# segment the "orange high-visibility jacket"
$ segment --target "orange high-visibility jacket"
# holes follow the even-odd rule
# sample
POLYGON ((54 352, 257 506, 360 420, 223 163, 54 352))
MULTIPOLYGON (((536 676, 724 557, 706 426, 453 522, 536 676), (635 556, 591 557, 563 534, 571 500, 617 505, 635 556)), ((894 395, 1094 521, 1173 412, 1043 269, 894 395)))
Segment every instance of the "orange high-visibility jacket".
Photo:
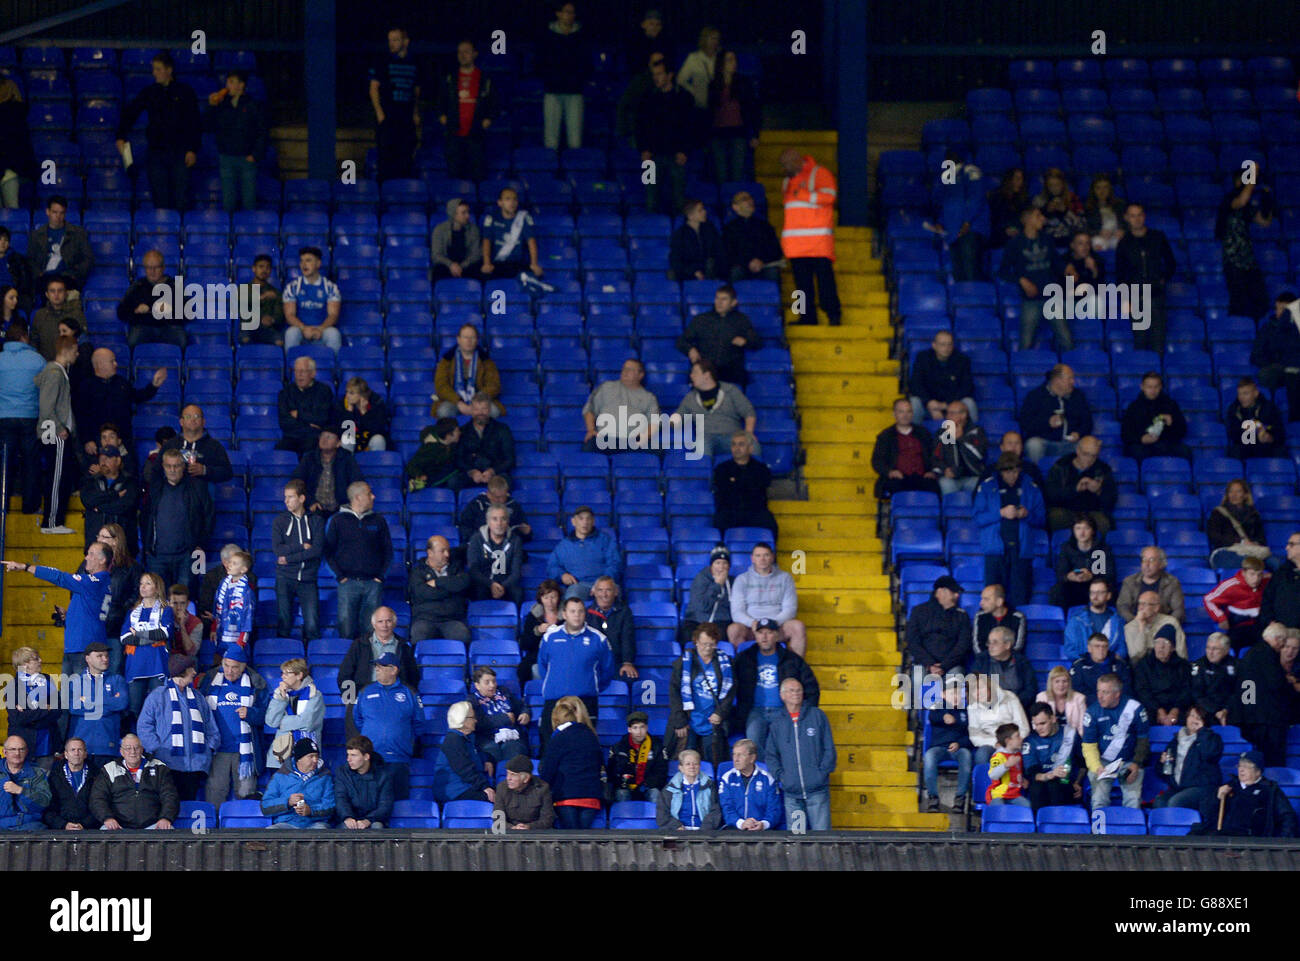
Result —
POLYGON ((818 165, 811 156, 806 156, 801 169, 795 176, 786 178, 783 184, 784 206, 784 222, 781 240, 783 254, 788 258, 824 257, 834 261, 833 212, 837 194, 837 183, 830 171, 818 165))

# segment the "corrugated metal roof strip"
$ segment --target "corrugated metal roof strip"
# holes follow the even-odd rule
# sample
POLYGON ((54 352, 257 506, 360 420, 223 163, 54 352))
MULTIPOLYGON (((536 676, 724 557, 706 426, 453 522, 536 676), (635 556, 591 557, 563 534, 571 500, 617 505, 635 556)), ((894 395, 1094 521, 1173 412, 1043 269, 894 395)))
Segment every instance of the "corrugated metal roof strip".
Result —
POLYGON ((206 835, 176 834, 0 836, 0 871, 255 871, 658 870, 928 870, 993 871, 1024 870, 1115 871, 1294 870, 1300 863, 1300 842, 1293 840, 1225 843, 1206 839, 1057 837, 1053 838, 881 833, 798 838, 786 835, 757 838, 576 833, 566 835, 494 836, 471 832, 411 832, 402 836, 306 833, 293 835, 239 831, 206 835))

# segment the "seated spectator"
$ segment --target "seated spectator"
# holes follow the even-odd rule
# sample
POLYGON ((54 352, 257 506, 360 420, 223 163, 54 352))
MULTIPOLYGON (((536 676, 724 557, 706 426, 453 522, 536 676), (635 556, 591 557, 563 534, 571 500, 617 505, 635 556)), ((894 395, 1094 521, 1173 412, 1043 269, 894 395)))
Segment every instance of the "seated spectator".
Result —
POLYGON ((1045 220, 1043 230, 1059 249, 1063 249, 1074 234, 1082 230, 1085 225, 1083 204, 1070 187, 1065 172, 1058 168, 1050 168, 1043 173, 1043 191, 1033 199, 1034 207, 1043 213, 1045 220))
POLYGON ((1133 696, 1139 700, 1155 724, 1172 725, 1180 723, 1192 701, 1190 668, 1186 659, 1173 653, 1173 643, 1166 632, 1156 634, 1150 656, 1145 656, 1135 661, 1133 669, 1133 696))
POLYGON ((1263 562, 1256 557, 1248 556, 1241 559, 1241 568, 1236 574, 1222 582, 1203 598, 1204 607, 1221 631, 1228 634, 1234 652, 1258 642, 1261 638, 1264 625, 1259 616, 1264 592, 1272 575, 1265 572, 1263 562))
POLYGON ((38 286, 56 278, 61 279, 68 288, 79 290, 83 289, 94 261, 87 230, 80 225, 68 223, 66 218, 68 203, 63 195, 53 194, 46 199, 46 223, 34 228, 28 236, 27 255, 31 275, 36 278, 38 286))
POLYGON ((989 785, 986 789, 985 802, 991 806, 1011 804, 1030 808, 1031 802, 1026 793, 1028 785, 1024 773, 1024 761, 1021 751, 1024 738, 1015 722, 999 725, 995 733, 995 751, 989 759, 988 772, 989 785))
POLYGON ((1031 807, 1036 811, 1045 806, 1073 806, 1082 796, 1083 766, 1077 763, 1079 731, 1075 727, 1061 724, 1059 716, 1048 704, 1036 703, 1030 714, 1031 734, 1024 742, 1022 748, 1024 778, 1031 807))
POLYGON ((698 142, 694 102, 689 94, 676 87, 674 73, 663 60, 647 57, 650 74, 648 86, 636 105, 633 136, 635 149, 639 152, 642 164, 651 163, 655 174, 652 183, 646 185, 646 209, 648 213, 676 217, 687 205, 685 198, 686 165, 698 142))
POLYGON ((1241 754, 1237 767, 1237 775, 1218 788, 1216 796, 1223 805, 1224 814, 1221 828, 1209 830, 1209 821, 1204 819, 1196 833, 1213 833, 1221 836, 1244 837, 1279 837, 1294 838, 1300 833, 1295 812, 1289 800, 1276 782, 1263 776, 1265 757, 1258 751, 1249 751, 1241 754))
POLYGON ((1015 694, 1026 709, 1034 702, 1038 688, 1037 676, 1033 666, 1025 655, 1012 650, 1014 635, 1007 627, 993 628, 988 637, 988 649, 975 657, 972 669, 974 673, 995 678, 1000 687, 1015 694))
POLYGON ((1236 401, 1228 406, 1224 414, 1224 421, 1227 437, 1227 454, 1234 458, 1270 458, 1286 456, 1287 448, 1284 421, 1276 404, 1261 394, 1252 377, 1242 377, 1238 382, 1236 401))
POLYGON ((258 760, 257 743, 265 724, 271 693, 261 675, 249 668, 245 651, 237 645, 227 645, 222 652, 221 663, 206 673, 200 685, 199 691, 206 699, 220 732, 223 750, 214 754, 205 790, 206 801, 218 808, 232 792, 237 800, 249 799, 257 789, 258 760))
POLYGON ((322 424, 315 448, 304 453, 292 476, 304 483, 311 512, 328 517, 346 505, 345 493, 350 486, 362 480, 361 472, 352 453, 340 447, 341 429, 334 423, 322 424))
POLYGON ((753 638, 759 622, 764 619, 772 619, 779 624, 782 638, 793 652, 803 657, 806 652, 806 628, 803 622, 797 619, 797 594, 792 576, 779 568, 771 543, 760 542, 751 550, 751 567, 736 577, 732 587, 731 608, 733 620, 728 629, 728 638, 734 646, 753 638))
POLYGON ((1158 373, 1149 372, 1143 375, 1140 394, 1125 409, 1121 424, 1125 454, 1140 462, 1147 457, 1160 456, 1180 457, 1189 461, 1193 458, 1191 450, 1183 441, 1187 431, 1187 422, 1176 401, 1164 390, 1163 379, 1158 373))
POLYGON ((518 697, 498 686, 496 670, 489 666, 478 666, 473 669, 470 703, 475 717, 475 727, 470 732, 479 756, 486 766, 489 777, 496 773, 499 765, 520 754, 528 756, 527 729, 530 719, 525 703, 518 697))
POLYGON ((620 591, 618 584, 612 577, 602 576, 593 583, 591 593, 593 601, 587 608, 587 624, 605 636, 614 655, 615 663, 619 665, 618 676, 635 679, 639 675, 635 666, 636 654, 636 643, 633 625, 634 615, 627 603, 619 601, 620 591))
POLYGON ((1093 177, 1087 198, 1084 203, 1084 215, 1093 250, 1114 250, 1124 233, 1123 213, 1126 205, 1122 199, 1116 196, 1111 179, 1106 175, 1100 174, 1093 177))
POLYGON ((973 164, 963 163, 963 154, 957 150, 949 150, 945 158, 945 166, 950 162, 956 166, 955 181, 941 184, 940 191, 942 201, 935 230, 945 239, 950 258, 954 283, 986 280, 982 266, 984 251, 990 230, 990 214, 981 171, 973 164))
POLYGON ((357 733, 367 736, 393 772, 395 800, 404 800, 409 797, 410 765, 423 717, 422 705, 415 691, 399 680, 400 662, 396 654, 387 652, 374 660, 376 680, 360 691, 352 714, 357 733))
POLYGON ((913 422, 913 409, 911 400, 901 397, 894 401, 892 410, 895 423, 878 434, 872 451, 872 467, 878 476, 875 487, 875 497, 886 500, 898 491, 925 491, 938 494, 941 468, 934 458, 935 441, 926 428, 913 422))
POLYGON ((942 675, 961 670, 971 652, 971 621, 969 616, 959 605, 961 586, 953 577, 945 575, 934 581, 932 597, 913 609, 908 618, 905 631, 906 651, 913 665, 920 665, 927 674, 942 675))
MULTIPOLYGON (((266 726, 276 731, 268 752, 266 763, 268 769, 275 770, 290 759, 295 745, 302 740, 319 742, 322 738, 326 707, 323 694, 311 678, 306 660, 300 658, 292 658, 280 663, 281 681, 272 693, 266 709, 266 726)), ((354 699, 359 688, 350 692, 354 699)))
POLYGON ((1154 808, 1174 807, 1189 808, 1200 812, 1202 823, 1209 823, 1215 819, 1217 790, 1221 777, 1219 762, 1223 752, 1222 738, 1210 727, 1214 719, 1202 705, 1192 704, 1186 711, 1183 726, 1160 757, 1166 788, 1152 803, 1154 808))
POLYGON ((556 816, 552 792, 548 784, 533 773, 532 763, 526 755, 520 754, 510 759, 506 764, 506 776, 504 785, 499 785, 495 792, 494 811, 501 811, 510 830, 550 830, 554 825, 556 816))
POLYGON ((729 284, 722 284, 714 294, 714 309, 694 316, 676 343, 677 349, 688 357, 692 364, 703 358, 713 363, 717 380, 736 384, 742 387, 749 385, 749 377, 745 363, 745 352, 757 350, 763 343, 747 315, 736 309, 737 299, 735 289, 729 284))
MULTIPOLYGON (((129 700, 126 681, 120 673, 109 673, 110 656, 108 644, 100 641, 89 642, 84 652, 84 672, 75 677, 81 688, 70 690, 68 697, 67 734, 69 740, 75 739, 95 767, 100 767, 117 756, 123 714, 128 710, 129 700)), ((68 685, 73 678, 65 678, 63 684, 68 685)), ((11 723, 11 732, 16 727, 11 723)))
POLYGON ((1098 538, 1094 522, 1088 514, 1080 513, 1075 516, 1071 537, 1062 544, 1055 566, 1057 580, 1050 592, 1050 602, 1067 610, 1076 606, 1085 605, 1090 601, 1091 582, 1098 576, 1113 584, 1115 565, 1113 554, 1098 538))
POLYGON ((272 777, 261 803, 262 814, 272 819, 272 827, 283 829, 326 829, 335 815, 336 803, 334 780, 320 754, 320 749, 312 738, 304 737, 294 744, 291 756, 272 777))
POLYGON ((486 484, 495 476, 513 474, 515 467, 515 448, 513 436, 509 426, 492 416, 492 400, 485 392, 478 392, 470 401, 470 420, 462 426, 458 445, 462 468, 471 483, 477 485, 486 484))
POLYGON ((1063 727, 1068 727, 1082 734, 1083 717, 1087 704, 1087 698, 1084 694, 1073 689, 1070 673, 1066 668, 1058 664, 1050 669, 1045 689, 1037 693, 1035 703, 1046 704, 1052 709, 1056 722, 1063 727))
POLYGON ((974 618, 973 649, 976 654, 981 653, 987 649, 987 639, 990 632, 996 627, 1003 626, 1010 630, 1014 639, 1012 647, 1017 652, 1024 650, 1027 637, 1027 620, 1024 615, 1010 606, 1007 602, 1004 588, 999 584, 990 584, 983 588, 980 595, 979 608, 974 618))
POLYGON ((269 254, 257 254, 251 264, 252 283, 257 285, 259 293, 259 326, 251 330, 241 328, 239 334, 239 344, 268 344, 283 347, 286 328, 281 291, 271 282, 273 264, 269 254))
POLYGON ((1127 694, 1123 694, 1121 681, 1113 676, 1103 676, 1097 682, 1097 699, 1090 703, 1085 714, 1082 747, 1091 787, 1091 807, 1094 812, 1110 805, 1111 788, 1119 781, 1123 807, 1139 809, 1144 771, 1149 755, 1148 716, 1140 702, 1127 694))
POLYGON ((563 591, 562 585, 557 580, 547 579, 538 586, 535 596, 535 602, 524 617, 518 635, 521 657, 518 674, 521 686, 530 680, 541 679, 537 666, 538 655, 542 637, 552 628, 558 625, 563 618, 561 607, 563 591))
POLYGON ((504 506, 495 505, 488 509, 486 522, 471 537, 465 549, 467 571, 473 600, 509 600, 517 605, 523 602, 522 569, 524 550, 522 539, 509 525, 509 510, 504 506))
MULTIPOLYGON (((350 683, 353 696, 377 679, 375 663, 384 654, 393 654, 398 660, 400 682, 413 689, 419 686, 420 672, 416 662, 413 643, 395 633, 397 614, 388 606, 379 606, 372 614, 370 620, 371 630, 355 639, 341 662, 337 676, 341 690, 348 690, 343 686, 350 683)), ((350 709, 346 721, 351 722, 350 709)))
POLYGON ((1080 438, 1089 435, 1093 428, 1093 417, 1083 390, 1076 390, 1073 370, 1065 364, 1059 364, 1051 369, 1044 384, 1025 395, 1018 417, 1025 439, 1025 447, 1029 458, 1036 462, 1046 457, 1060 457, 1072 452, 1080 438))
POLYGON ((1246 558, 1253 558, 1266 562, 1272 559, 1267 544, 1263 519, 1255 506, 1249 484, 1243 479, 1234 479, 1228 483, 1222 500, 1207 517, 1205 527, 1211 550, 1210 566, 1220 570, 1237 566, 1246 558))
MULTIPOLYGON (((64 743, 61 760, 55 759, 47 778, 52 797, 41 817, 45 827, 52 830, 94 830, 101 826, 89 808, 93 785, 99 773, 99 766, 91 762, 84 739, 71 735, 64 743)), ((105 763, 111 762, 115 756, 108 758, 105 763)))
POLYGON ((991 225, 990 230, 990 248, 997 249, 1004 247, 1008 240, 1018 234, 1020 229, 1019 213, 1029 206, 1025 172, 1021 167, 1014 167, 1004 172, 998 187, 988 192, 991 225))
POLYGON ((1119 657, 1127 657, 1125 641, 1124 623, 1115 608, 1111 605, 1112 591, 1108 578, 1096 575, 1087 584, 1088 591, 1086 604, 1082 608, 1069 615, 1064 632, 1062 650, 1065 657, 1072 661, 1085 655, 1093 635, 1100 633, 1107 640, 1108 648, 1119 657))
POLYGON ((565 696, 557 700, 550 712, 549 723, 542 725, 551 734, 544 745, 539 775, 551 788, 558 826, 563 829, 585 830, 593 825, 600 811, 604 788, 601 777, 603 754, 583 697, 565 696))
POLYGON ((422 563, 412 567, 408 580, 408 591, 412 607, 411 633, 413 642, 436 638, 449 638, 470 644, 470 632, 466 623, 470 577, 459 560, 453 555, 448 539, 439 535, 433 535, 428 539, 426 556, 422 563))
POLYGON ((346 745, 346 763, 334 772, 335 810, 343 828, 351 830, 382 829, 390 821, 395 801, 393 787, 392 773, 369 739, 359 734, 349 738, 346 745))
POLYGON ((732 711, 732 728, 744 731, 746 737, 756 743, 759 754, 764 753, 770 726, 780 719, 783 708, 779 694, 780 684, 788 677, 797 678, 803 686, 805 701, 811 706, 819 706, 820 687, 815 675, 803 658, 780 643, 779 627, 774 620, 766 619, 759 622, 755 631, 756 644, 746 647, 732 660, 735 679, 735 705, 732 711))
POLYGON ((972 765, 972 747, 967 728, 967 712, 961 705, 964 699, 964 690, 956 678, 952 683, 943 683, 943 702, 927 708, 930 721, 930 746, 923 755, 923 775, 926 795, 925 811, 937 814, 940 810, 938 783, 939 764, 945 760, 953 760, 958 766, 956 792, 952 809, 954 813, 964 811, 966 798, 970 789, 972 765))
MULTIPOLYGON (((731 437, 738 431, 744 431, 753 438, 757 420, 755 409, 739 386, 719 380, 711 362, 702 358, 692 364, 690 374, 693 389, 684 396, 672 418, 674 424, 683 422, 684 418, 691 417, 694 426, 683 426, 683 437, 695 437, 694 443, 703 449, 702 453, 711 456, 730 453, 731 437)), ((758 456, 761 448, 757 439, 751 439, 751 455, 758 456)))
POLYGON ((783 254, 774 229, 766 219, 756 216, 754 198, 748 191, 740 190, 731 198, 731 208, 733 215, 723 224, 722 239, 730 280, 758 279, 779 282, 783 254))
POLYGON ((532 530, 521 505, 511 496, 508 478, 498 474, 487 480, 487 490, 479 494, 463 507, 457 519, 457 526, 462 544, 466 543, 487 521, 487 513, 494 505, 507 508, 510 530, 520 536, 521 540, 526 541, 530 538, 532 530))
MULTIPOLYGON (((1073 453, 1062 456, 1049 470, 1045 480, 1044 494, 1048 505, 1048 527, 1051 532, 1073 525, 1077 514, 1087 514, 1091 519, 1097 538, 1104 538, 1113 526, 1112 513, 1118 498, 1118 486, 1110 465, 1100 458, 1102 444, 1095 436, 1084 436, 1079 439, 1073 453)), ((1114 577, 1113 571, 1107 570, 1107 577, 1114 577)))
POLYGON ((305 342, 321 342, 337 354, 342 345, 342 337, 338 325, 342 299, 339 287, 320 273, 322 258, 321 249, 307 245, 298 250, 300 275, 286 285, 282 295, 283 308, 286 327, 284 338, 285 349, 290 350, 305 342))
POLYGON ((687 608, 678 632, 684 642, 691 637, 695 627, 703 623, 712 623, 724 632, 732 621, 730 610, 731 593, 734 577, 731 573, 731 555, 725 545, 720 543, 711 550, 709 564, 698 571, 691 583, 687 608))
POLYGON ((1280 658, 1288 631, 1284 625, 1276 621, 1269 623, 1263 632, 1262 640, 1250 648, 1240 660, 1238 675, 1240 681, 1236 704, 1236 721, 1243 735, 1263 756, 1268 767, 1283 766, 1286 760, 1286 745, 1288 726, 1288 706, 1293 688, 1288 682, 1280 658))
POLYGON ((630 358, 623 363, 618 380, 604 381, 592 392, 582 410, 586 431, 583 442, 583 451, 613 453, 620 450, 649 449, 657 439, 660 411, 657 397, 642 386, 645 376, 645 366, 639 359, 630 358), (631 424, 640 422, 643 417, 647 426, 643 429, 631 430, 631 424))
POLYGON ((771 482, 771 472, 765 464, 752 456, 754 443, 751 435, 744 431, 736 431, 731 437, 731 460, 717 464, 713 471, 712 485, 715 507, 712 525, 723 533, 735 527, 760 527, 771 531, 773 541, 777 539, 777 522, 768 507, 767 492, 771 482))
POLYGON ((820 708, 804 702, 804 689, 797 678, 789 677, 781 682, 779 693, 785 712, 769 728, 764 760, 770 774, 782 789, 787 825, 795 828, 800 818, 810 832, 831 830, 829 778, 837 766, 837 755, 829 722, 820 708))
MULTIPOLYGON (((1160 612, 1171 616, 1180 623, 1185 620, 1184 594, 1179 580, 1167 570, 1167 558, 1162 548, 1150 545, 1142 550, 1140 557, 1140 569, 1122 580, 1117 606, 1119 614, 1128 622, 1135 616, 1138 597, 1142 592, 1152 591, 1158 594, 1160 602, 1160 612)), ((1130 659, 1141 655, 1133 654, 1130 646, 1130 659)))
POLYGON ((572 531, 553 548, 547 562, 546 576, 566 586, 565 598, 575 598, 585 601, 596 579, 605 575, 617 580, 621 572, 622 558, 615 535, 608 530, 596 528, 594 511, 586 505, 579 507, 571 517, 572 531))
POLYGON ((941 472, 938 481, 941 493, 945 495, 961 490, 973 492, 982 478, 987 440, 982 428, 971 423, 965 404, 960 401, 952 401, 947 408, 945 421, 932 455, 932 461, 941 472))
POLYGON ((936 420, 945 418, 950 402, 959 401, 965 405, 970 421, 978 420, 978 410, 974 400, 974 381, 969 357, 956 347, 953 335, 949 330, 940 330, 933 337, 930 348, 918 352, 914 358, 909 383, 914 414, 936 420))
POLYGON ((1175 644, 1180 657, 1186 658, 1187 652, 1184 632, 1180 624, 1171 616, 1160 612, 1159 598, 1155 591, 1145 591, 1139 595, 1136 616, 1125 627, 1125 643, 1128 658, 1134 667, 1152 649, 1157 638, 1163 636, 1175 644))
POLYGON ((1015 724, 1022 733, 1030 730, 1024 708, 1019 698, 1013 693, 1000 687, 996 680, 985 676, 974 676, 976 680, 969 686, 967 706, 968 734, 974 749, 973 763, 977 767, 987 765, 994 752, 997 741, 996 733, 1003 724, 1015 724))
MULTIPOLYGON (((1014 431, 1008 431, 1003 434, 999 442, 998 456, 1008 453, 1015 454, 1020 460, 1022 473, 1027 474, 1039 487, 1040 491, 1044 489, 1044 478, 1037 465, 1025 456, 1024 442, 1020 434, 1014 431)), ((989 477, 996 473, 995 462, 988 465, 985 469, 982 479, 989 477)))
POLYGON ((662 790, 667 781, 667 761, 662 740, 654 738, 649 732, 647 715, 641 711, 633 711, 627 715, 627 735, 620 738, 610 749, 606 763, 607 783, 615 802, 632 801, 646 801, 657 804, 662 790))
POLYGON ((30 309, 34 292, 33 274, 25 256, 11 246, 12 238, 9 228, 0 226, 0 325, 6 330, 10 321, 21 316, 25 320, 30 309))
POLYGON ((734 676, 731 656, 717 649, 720 633, 712 624, 702 624, 696 628, 692 638, 693 649, 688 646, 671 667, 669 691, 671 706, 665 742, 665 755, 670 759, 676 758, 682 748, 702 749, 716 765, 722 759, 727 739, 726 728, 735 700, 734 676))
MULTIPOLYGON (((87 321, 79 302, 69 302, 67 294, 67 288, 63 280, 56 277, 45 282, 45 305, 35 311, 31 317, 30 328, 31 345, 48 361, 54 360, 58 338, 65 332, 60 330, 61 323, 79 332, 87 329, 87 321)), ((128 334, 128 345, 133 345, 128 334)))
POLYGON ((220 730, 206 698, 199 695, 193 685, 197 675, 194 657, 172 654, 169 659, 167 671, 169 682, 153 690, 146 699, 139 715, 136 730, 144 749, 153 757, 166 758, 176 790, 180 798, 187 801, 199 799, 214 756, 221 748, 220 730))
POLYGON ((21 737, 34 759, 50 756, 57 746, 60 732, 66 723, 58 689, 52 676, 41 672, 42 659, 34 647, 22 646, 15 649, 12 656, 14 671, 12 680, 6 679, 12 686, 12 695, 6 695, 8 731, 21 737))
POLYGON ((296 358, 293 365, 293 382, 282 388, 277 401, 279 422, 282 437, 275 449, 293 451, 301 456, 317 448, 322 427, 337 422, 334 393, 331 387, 316 379, 317 363, 309 356, 304 355, 296 358))
POLYGON ((171 830, 179 814, 180 797, 171 769, 156 756, 144 761, 145 750, 139 737, 129 733, 121 737, 120 759, 109 762, 97 775, 91 789, 90 812, 105 830, 171 830))
POLYGON ((753 741, 744 738, 735 744, 732 751, 733 766, 719 781, 718 796, 722 827, 752 831, 778 829, 784 822, 784 813, 779 786, 771 775, 756 766, 758 750, 753 741))
POLYGON ((1205 722, 1220 725, 1228 724, 1239 692, 1238 660, 1230 651, 1230 639, 1220 631, 1208 636, 1204 655, 1192 663, 1190 667, 1192 699, 1195 704, 1203 707, 1211 719, 1205 722))
MULTIPOLYGON (((1053 239, 1045 230, 1046 220, 1042 211, 1034 207, 1026 207, 1019 214, 1020 231, 1006 240, 997 279, 1018 285, 1021 292, 1019 349, 1026 350, 1033 346, 1039 327, 1045 318, 1046 287, 1055 282, 1062 272, 1062 263, 1053 239)), ((1049 318, 1056 349, 1060 351, 1070 350, 1073 346, 1072 335, 1061 311, 1057 317, 1049 318)))
POLYGON ((1286 559, 1273 573, 1261 602, 1260 619, 1266 624, 1276 620, 1288 626, 1300 626, 1300 532, 1289 535, 1286 545, 1286 559))
POLYGON ((459 426, 453 417, 441 417, 433 424, 421 431, 419 448, 408 460, 406 466, 408 492, 414 492, 428 488, 442 488, 456 491, 468 486, 469 481, 461 467, 462 461, 460 442, 461 432, 459 426))
POLYGON ((472 415, 470 403, 478 394, 486 394, 491 402, 491 413, 493 417, 499 416, 504 409, 497 399, 501 392, 500 372, 489 356, 487 349, 479 346, 479 333, 472 324, 464 324, 458 331, 456 345, 446 350, 441 356, 435 370, 435 392, 432 413, 438 419, 472 415))
POLYGON ((725 254, 719 232, 708 220, 707 206, 699 199, 688 199, 682 207, 684 222, 673 231, 670 242, 668 278, 676 281, 722 279, 725 268, 725 254))
POLYGON ((1094 256, 1091 237, 1086 231, 1079 231, 1071 237, 1063 271, 1065 278, 1073 278, 1076 290, 1083 285, 1095 286, 1103 282, 1105 275, 1105 262, 1098 256, 1094 256))
POLYGON ((469 202, 461 198, 452 198, 446 205, 447 218, 435 227, 431 236, 432 279, 435 283, 439 280, 453 278, 479 279, 483 255, 481 236, 478 226, 474 223, 469 202))
POLYGON ((696 750, 688 749, 681 752, 678 771, 669 779, 657 802, 657 823, 662 830, 717 830, 722 825, 722 816, 717 797, 717 786, 710 777, 701 773, 701 754, 696 750))
POLYGON ((1110 650, 1110 644, 1105 634, 1095 633, 1087 639, 1086 653, 1074 661, 1069 670, 1073 687, 1087 698, 1089 702, 1095 700, 1098 681, 1106 675, 1114 675, 1119 681, 1123 689, 1130 685, 1130 672, 1126 661, 1110 650))
POLYGON ((1008 601, 1015 607, 1029 602, 1032 589, 1032 568, 1028 555, 1031 529, 1043 527, 1045 516, 1042 496, 1035 482, 1021 474, 1019 459, 1010 454, 1002 454, 995 465, 995 475, 982 481, 975 493, 973 518, 980 531, 980 547, 984 557, 985 582, 1005 585, 1008 601))
POLYGON ((495 801, 495 793, 485 772, 485 763, 476 746, 476 727, 478 715, 471 701, 461 701, 451 705, 447 710, 448 733, 441 746, 435 765, 433 779, 433 797, 442 806, 454 801, 495 801))
POLYGON ((520 211, 518 193, 514 188, 505 187, 500 190, 497 200, 498 213, 489 212, 484 215, 481 232, 481 246, 482 262, 479 269, 483 279, 507 279, 518 278, 526 287, 542 275, 543 269, 540 263, 533 219, 529 211, 520 211))
POLYGON ((45 830, 44 816, 54 799, 49 777, 45 770, 28 760, 29 751, 23 737, 10 732, 4 743, 4 763, 0 770, 4 778, 3 789, 0 793, 0 831, 31 832, 45 830))

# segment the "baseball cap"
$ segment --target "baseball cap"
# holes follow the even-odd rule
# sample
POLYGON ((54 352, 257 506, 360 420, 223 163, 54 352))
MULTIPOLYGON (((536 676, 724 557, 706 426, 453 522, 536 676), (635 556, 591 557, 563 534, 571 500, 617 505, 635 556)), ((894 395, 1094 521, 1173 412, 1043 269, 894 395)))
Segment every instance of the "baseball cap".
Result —
POLYGON ((771 618, 764 618, 757 621, 753 630, 767 630, 780 631, 780 626, 777 621, 771 618))
POLYGON ((121 457, 122 453, 120 449, 115 446, 109 445, 99 449, 99 456, 116 457, 121 457))
POLYGON ((400 666, 400 662, 396 654, 391 652, 387 652, 380 656, 374 663, 379 666, 400 666))
POLYGON ((723 544, 718 544, 710 551, 710 562, 719 559, 725 559, 730 560, 731 554, 728 548, 723 544))

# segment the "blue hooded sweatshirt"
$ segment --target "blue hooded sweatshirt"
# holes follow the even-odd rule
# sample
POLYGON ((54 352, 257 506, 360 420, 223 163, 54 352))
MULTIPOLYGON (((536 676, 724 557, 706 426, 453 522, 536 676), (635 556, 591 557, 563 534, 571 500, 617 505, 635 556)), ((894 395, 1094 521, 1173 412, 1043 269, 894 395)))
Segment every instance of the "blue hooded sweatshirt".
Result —
POLYGON ((261 808, 264 815, 272 818, 273 824, 302 829, 311 827, 317 823, 327 825, 334 814, 336 805, 335 798, 334 780, 324 761, 320 761, 316 769, 308 776, 299 771, 291 758, 272 777, 261 802, 261 808), (304 816, 296 813, 288 804, 289 796, 300 792, 311 809, 310 814, 304 816))
POLYGON ((556 545, 548 558, 546 573, 548 578, 559 580, 563 573, 570 573, 581 582, 589 582, 606 575, 620 580, 622 560, 616 539, 608 530, 594 529, 586 539, 580 539, 572 532, 556 545))
POLYGON ((537 663, 542 674, 542 694, 544 701, 556 700, 566 696, 595 697, 614 676, 617 669, 613 653, 605 636, 594 628, 586 627, 577 634, 570 634, 562 621, 547 632, 540 643, 537 663))
POLYGON ((354 708, 354 722, 360 733, 371 739, 376 751, 389 763, 409 763, 413 755, 415 743, 423 717, 423 708, 416 694, 410 688, 398 681, 386 687, 377 681, 363 689, 354 708))

